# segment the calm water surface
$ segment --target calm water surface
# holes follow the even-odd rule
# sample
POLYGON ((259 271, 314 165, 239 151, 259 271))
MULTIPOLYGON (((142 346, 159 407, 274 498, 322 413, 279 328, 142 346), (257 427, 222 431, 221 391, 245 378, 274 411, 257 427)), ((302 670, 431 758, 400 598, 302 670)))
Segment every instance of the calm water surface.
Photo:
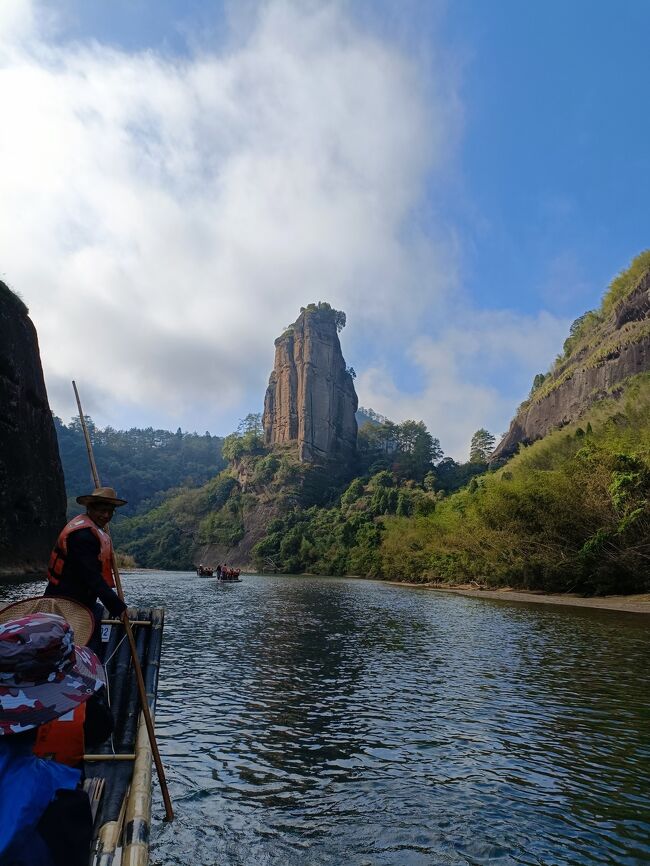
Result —
MULTIPOLYGON (((156 725, 177 818, 173 825, 162 825, 163 805, 155 792, 152 866, 244 866, 333 864, 363 866, 443 864, 650 864, 650 633, 644 617, 597 611, 501 603, 353 580, 248 576, 242 584, 228 585, 182 573, 127 575, 124 586, 131 604, 165 604, 168 610, 156 725)), ((1 588, 5 599, 22 597, 42 588, 24 584, 1 588)))

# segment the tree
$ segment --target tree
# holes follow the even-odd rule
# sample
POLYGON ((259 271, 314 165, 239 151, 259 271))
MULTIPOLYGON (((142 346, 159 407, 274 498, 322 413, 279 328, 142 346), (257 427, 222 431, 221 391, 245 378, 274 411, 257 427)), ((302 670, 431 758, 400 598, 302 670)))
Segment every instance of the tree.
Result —
MULTIPOLYGON (((425 475, 423 481, 423 485, 424 489, 430 492, 435 492, 437 485, 437 476, 435 472, 431 471, 425 475)), ((451 460, 451 458, 446 458, 447 460, 451 460)))
POLYGON ((300 313, 317 311, 322 312, 331 313, 338 333, 340 333, 346 324, 346 316, 345 312, 334 309, 328 302, 320 301, 317 303, 311 303, 306 306, 300 308, 300 313))
POLYGON ((263 436, 262 416, 261 413, 249 413, 242 419, 240 421, 237 429, 240 435, 252 433, 258 436, 263 436))
POLYGON ((408 420, 397 426, 398 453, 395 463, 395 469, 398 475, 404 478, 410 478, 421 482, 426 474, 431 471, 434 461, 441 459, 443 455, 439 440, 431 436, 423 421, 408 420))
POLYGON ((496 441, 494 435, 484 428, 479 428, 472 437, 470 448, 470 463, 487 463, 489 456, 492 452, 496 441))
POLYGON ((539 373, 535 375, 529 396, 532 396, 539 389, 546 379, 546 374, 542 373, 539 373))

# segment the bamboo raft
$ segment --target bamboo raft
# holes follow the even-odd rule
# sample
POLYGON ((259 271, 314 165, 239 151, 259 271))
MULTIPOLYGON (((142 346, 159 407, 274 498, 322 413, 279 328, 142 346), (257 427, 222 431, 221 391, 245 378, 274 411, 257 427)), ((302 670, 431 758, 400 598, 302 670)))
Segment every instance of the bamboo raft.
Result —
MULTIPOLYGON (((111 708, 114 720, 114 731, 111 738, 94 754, 85 754, 86 784, 95 816, 91 865, 96 866, 145 866, 149 861, 149 843, 152 797, 152 753, 140 704, 134 671, 124 627, 119 620, 103 619, 102 630, 110 629, 110 637, 102 644, 111 708)), ((153 718, 155 709, 164 620, 164 608, 142 609, 129 608, 129 615, 144 679, 148 704, 153 718)))

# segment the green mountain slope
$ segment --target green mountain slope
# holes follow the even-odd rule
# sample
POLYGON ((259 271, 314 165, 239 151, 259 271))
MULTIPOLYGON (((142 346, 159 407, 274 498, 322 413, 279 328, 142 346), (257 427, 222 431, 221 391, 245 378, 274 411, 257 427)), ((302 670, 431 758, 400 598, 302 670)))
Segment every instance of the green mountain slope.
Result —
MULTIPOLYGON (((185 433, 178 429, 176 433, 151 428, 122 431, 108 427, 103 430, 95 426, 91 418, 86 418, 102 483, 115 488, 129 502, 122 511, 127 515, 150 509, 173 488, 200 486, 226 465, 221 455, 222 439, 208 434, 185 433)), ((75 502, 76 496, 93 489, 84 439, 79 419, 73 419, 67 426, 55 415, 54 420, 65 478, 69 514, 77 513, 79 507, 75 502)))
POLYGON ((473 581, 486 585, 504 585, 559 591, 574 591, 589 594, 650 591, 650 373, 632 378, 624 388, 624 396, 601 404, 578 423, 555 432, 517 454, 506 466, 470 483, 469 487, 438 504, 432 515, 413 521, 395 518, 385 521, 381 550, 382 574, 400 579, 416 580, 473 581))

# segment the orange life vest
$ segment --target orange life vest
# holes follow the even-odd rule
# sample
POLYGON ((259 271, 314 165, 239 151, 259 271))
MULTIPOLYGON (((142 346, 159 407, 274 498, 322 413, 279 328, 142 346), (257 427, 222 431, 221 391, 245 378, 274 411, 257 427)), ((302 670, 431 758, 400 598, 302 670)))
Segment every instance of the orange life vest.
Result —
POLYGON ((50 759, 62 764, 73 767, 78 767, 82 764, 85 752, 84 725, 86 710, 85 702, 63 716, 39 727, 33 753, 40 758, 50 759))
POLYGON ((79 515, 71 520, 62 530, 52 551, 48 566, 48 580, 56 586, 59 582, 66 561, 67 553, 67 540, 70 534, 81 529, 90 529, 99 540, 100 546, 99 560, 101 564, 102 577, 108 586, 112 589, 115 585, 111 563, 112 557, 112 545, 109 535, 94 523, 88 515, 79 515))

